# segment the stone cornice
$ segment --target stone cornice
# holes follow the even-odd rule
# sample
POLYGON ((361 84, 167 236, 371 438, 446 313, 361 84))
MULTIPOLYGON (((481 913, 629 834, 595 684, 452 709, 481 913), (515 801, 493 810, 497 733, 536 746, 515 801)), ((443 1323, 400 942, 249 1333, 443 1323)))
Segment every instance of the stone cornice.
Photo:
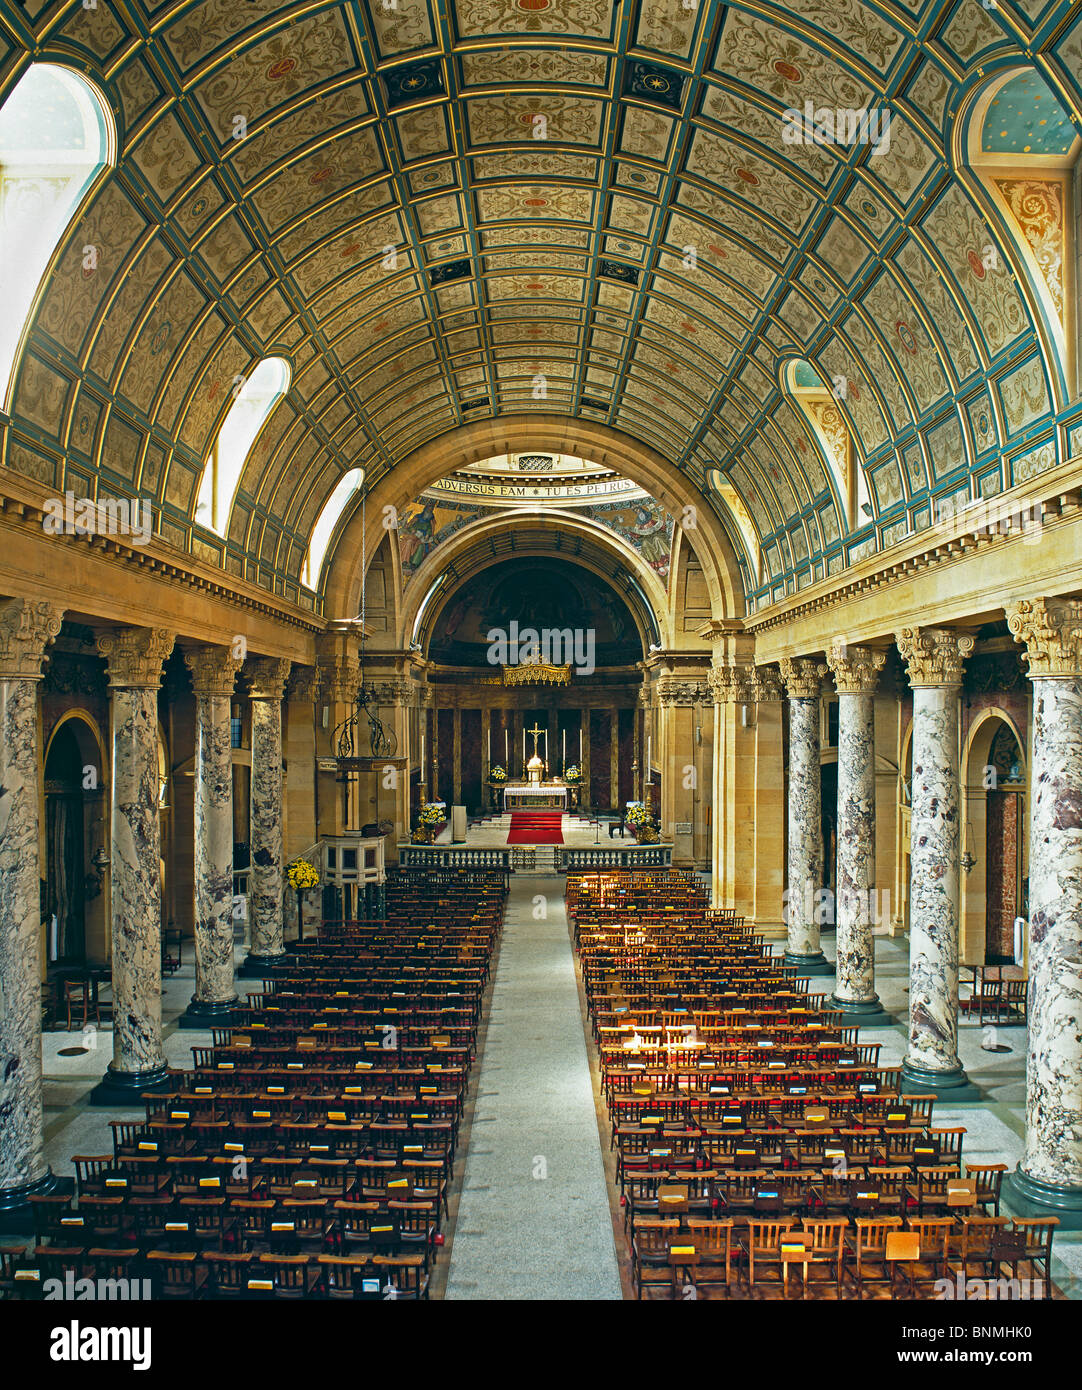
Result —
POLYGON ((193 690, 197 696, 220 696, 231 697, 234 692, 236 676, 242 665, 242 658, 234 656, 231 649, 210 645, 183 649, 183 657, 191 675, 193 690))
POLYGON ((965 659, 972 653, 976 641, 972 636, 950 628, 902 628, 895 636, 899 651, 906 665, 910 683, 913 688, 947 688, 960 685, 963 679, 965 659))
MULTIPOLYGON (((743 619, 746 630, 754 635, 781 632, 843 604, 851 604, 901 581, 914 579, 943 566, 958 567, 991 549, 1006 554, 1027 543, 1029 526, 1026 511, 1039 512, 1046 541, 1064 528, 1082 524, 1082 490, 1079 486, 1080 459, 1075 458, 997 497, 987 499, 845 569, 842 573, 823 579, 743 619)), ((1064 589, 1082 588, 1082 549, 1073 546, 1079 564, 1076 577, 1064 576, 1064 589)), ((944 592, 960 592, 958 581, 936 580, 944 592)), ((866 629, 857 636, 882 635, 866 629)))
POLYGON ((1082 674, 1082 600, 1035 598, 1019 600, 1009 604, 1006 609, 1008 627, 1016 642, 1025 644, 1026 649, 1022 656, 1031 679, 1078 679, 1082 674))
POLYGON ((107 660, 110 688, 159 688, 162 677, 162 666, 171 653, 175 644, 175 633, 166 629, 130 627, 97 634, 96 643, 99 654, 107 660))
POLYGON ((48 647, 60 632, 64 609, 45 600, 15 599, 0 606, 0 680, 39 680, 42 676, 42 664, 48 647))
POLYGON ((291 663, 288 659, 282 659, 266 657, 254 657, 244 663, 244 674, 249 686, 250 699, 278 701, 282 699, 286 682, 289 676, 291 663))
POLYGON ((886 655, 885 651, 859 646, 848 646, 837 638, 826 655, 827 663, 834 676, 836 688, 839 694, 873 694, 877 687, 880 673, 885 665, 886 655))
POLYGON ((826 675, 828 668, 826 664, 815 660, 804 658, 795 659, 783 658, 779 664, 780 676, 789 699, 809 699, 818 698, 822 690, 823 679, 826 675))
MULTIPOLYGON (((322 617, 274 595, 270 590, 226 573, 223 569, 182 551, 156 536, 139 546, 123 536, 79 535, 46 537, 43 526, 45 502, 58 494, 54 491, 5 467, 0 467, 0 525, 26 530, 51 547, 62 544, 93 552, 98 559, 122 567, 131 567, 176 588, 185 588, 263 615, 283 625, 314 633, 326 627, 322 617)), ((58 596, 65 589, 61 579, 58 583, 58 596)))

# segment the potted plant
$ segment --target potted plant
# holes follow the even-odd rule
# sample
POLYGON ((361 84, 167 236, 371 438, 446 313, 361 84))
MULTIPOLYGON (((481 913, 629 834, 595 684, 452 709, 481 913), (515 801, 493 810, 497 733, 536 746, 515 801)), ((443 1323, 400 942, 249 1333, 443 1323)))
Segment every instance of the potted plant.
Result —
POLYGON ((507 770, 501 765, 497 764, 491 767, 489 772, 488 781, 490 792, 490 804, 493 809, 498 808, 500 789, 507 780, 507 770))
POLYGON ((650 814, 645 805, 640 801, 627 802, 625 820, 627 825, 631 830, 635 840, 641 842, 645 831, 650 827, 650 814))
POLYGON ((303 858, 298 858, 291 861, 286 867, 286 879, 297 894, 298 931, 297 942, 303 942, 303 894, 308 890, 319 886, 320 881, 318 871, 309 861, 303 858))
POLYGON ((427 802, 422 804, 418 815, 418 819, 412 837, 414 843, 427 844, 432 844, 440 832, 445 822, 445 802, 427 802))

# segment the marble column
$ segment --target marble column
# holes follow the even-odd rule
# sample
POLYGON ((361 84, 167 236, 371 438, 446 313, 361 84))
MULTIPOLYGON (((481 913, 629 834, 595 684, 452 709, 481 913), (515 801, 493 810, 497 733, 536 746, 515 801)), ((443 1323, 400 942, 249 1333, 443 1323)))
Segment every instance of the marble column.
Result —
POLYGON ((958 1059, 958 998, 960 826, 959 699, 964 660, 972 651, 975 639, 950 629, 908 628, 897 633, 897 645, 906 664, 913 695, 912 768, 911 793, 909 1035, 908 1050, 902 1066, 903 1091, 933 1093, 953 1100, 978 1099, 958 1059))
POLYGON ((876 804, 874 710, 876 685, 885 661, 885 652, 862 647, 848 647, 836 640, 826 657, 838 691, 839 719, 837 781, 837 848, 835 913, 836 933, 836 986, 830 1004, 856 1023, 888 1022, 875 990, 875 959, 873 922, 876 887, 876 804))
POLYGON ((780 672, 789 700, 790 736, 789 740, 788 861, 786 900, 787 937, 786 964, 796 965, 802 974, 825 975, 834 972, 821 950, 820 929, 823 918, 823 853, 821 803, 820 730, 820 690, 827 666, 813 659, 787 659, 780 661, 780 672))
POLYGON ((185 1014, 179 1019, 179 1028, 203 1029, 230 1019, 237 1001, 234 978, 233 849, 231 727, 230 720, 233 689, 241 660, 224 647, 203 646, 183 652, 197 699, 196 727, 194 828, 194 937, 196 988, 185 1014))
POLYGON ((1027 1214, 1056 1215, 1068 1229, 1082 1229, 1082 603, 1076 600, 1034 598, 1007 606, 1008 626, 1018 641, 1024 641, 1033 697, 1030 767, 1030 801, 1027 1086, 1025 1153, 1009 1183, 1011 1206, 1027 1214))
POLYGON ((163 663, 173 649, 175 633, 162 629, 124 628, 97 636, 98 653, 107 659, 112 699, 111 856, 110 884, 112 939, 113 1033, 114 1057, 103 1079, 91 1096, 92 1105, 136 1104, 142 1091, 165 1088, 169 1073, 162 1049, 161 1004, 161 866, 158 701, 163 663))
POLYGON ((14 599, 0 607, 0 994, 0 1214, 22 1212, 30 1195, 49 1191, 57 1184, 45 1161, 43 1145, 41 1005, 41 914, 39 884, 39 731, 37 692, 46 647, 60 631, 63 610, 45 601, 14 599))
POLYGON ((252 715, 252 763, 250 843, 251 853, 249 904, 250 918, 250 949, 242 970, 245 976, 258 975, 266 966, 284 954, 283 859, 283 837, 282 700, 285 684, 290 672, 290 661, 264 657, 250 659, 244 669, 249 682, 252 715))

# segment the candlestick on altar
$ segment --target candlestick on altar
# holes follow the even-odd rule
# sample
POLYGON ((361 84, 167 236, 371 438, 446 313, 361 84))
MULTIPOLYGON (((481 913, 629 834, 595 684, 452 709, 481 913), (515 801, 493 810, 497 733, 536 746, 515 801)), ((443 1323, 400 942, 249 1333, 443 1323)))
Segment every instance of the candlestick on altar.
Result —
POLYGON ((562 763, 563 771, 566 772, 566 728, 562 732, 562 763))
POLYGON ((491 763, 491 728, 489 728, 487 735, 487 760, 490 765, 491 763))
POLYGON ((508 770, 509 761, 508 750, 508 731, 506 727, 504 729, 505 755, 504 760, 505 770, 508 770))

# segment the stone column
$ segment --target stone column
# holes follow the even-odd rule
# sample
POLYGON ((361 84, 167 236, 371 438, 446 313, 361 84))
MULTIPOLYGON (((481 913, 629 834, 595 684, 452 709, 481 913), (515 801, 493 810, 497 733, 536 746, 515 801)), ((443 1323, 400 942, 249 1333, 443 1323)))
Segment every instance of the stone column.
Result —
POLYGON ((832 974, 833 969, 821 951, 820 928, 822 918, 823 858, 821 811, 820 720, 820 689, 827 665, 808 659, 783 659, 779 666, 789 699, 790 734, 789 751, 787 924, 788 934, 785 963, 797 966, 801 973, 816 975, 832 974))
POLYGON ((91 1094, 92 1105, 137 1105, 140 1092, 167 1087, 168 1070, 162 1049, 161 1012, 161 872, 158 698, 163 663, 173 649, 175 634, 164 629, 124 628, 97 636, 98 651, 107 660, 112 699, 111 864, 112 981, 114 1057, 102 1081, 91 1094))
POLYGON ((44 601, 14 599, 0 608, 0 989, 3 1001, 0 1010, 0 1214, 24 1210, 29 1196, 50 1191, 57 1183, 44 1160, 43 1127, 41 1018, 41 910, 39 884, 39 730, 37 694, 45 648, 60 632, 63 609, 44 601))
POLYGON ((241 660, 224 647, 203 646, 183 652, 197 699, 195 770, 194 839, 195 920, 194 927, 196 987, 188 1008, 177 1024, 182 1029, 198 1029, 229 1021, 237 1001, 234 978, 232 767, 230 728, 231 700, 241 660))
POLYGON ((257 975, 285 953, 283 903, 283 838, 282 699, 291 664, 288 659, 252 658, 245 665, 252 710, 251 858, 249 903, 250 919, 250 948, 241 973, 246 977, 257 975))
POLYGON ((1025 656, 1034 690, 1030 762, 1029 971, 1026 1142, 1024 1156, 1009 1180, 1011 1206, 1027 1214, 1056 1215, 1067 1229, 1082 1228, 1082 602, 1039 598, 1012 603, 1007 609, 1008 626, 1017 640, 1027 643, 1025 656))
POLYGON ((859 647, 848 647, 836 640, 826 658, 837 683, 839 711, 837 811, 836 983, 830 1004, 858 1024, 889 1022, 875 991, 875 948, 873 926, 876 885, 875 864, 876 860, 875 697, 878 676, 885 663, 885 652, 859 647))
POLYGON ((974 639, 949 629, 907 628, 897 633, 897 646, 907 666, 913 693, 910 881, 910 951, 909 1046, 902 1068, 902 1089, 909 1092, 933 1092, 951 1100, 978 1099, 958 1059, 958 983, 960 816, 959 741, 959 695, 965 658, 973 651, 974 639))

